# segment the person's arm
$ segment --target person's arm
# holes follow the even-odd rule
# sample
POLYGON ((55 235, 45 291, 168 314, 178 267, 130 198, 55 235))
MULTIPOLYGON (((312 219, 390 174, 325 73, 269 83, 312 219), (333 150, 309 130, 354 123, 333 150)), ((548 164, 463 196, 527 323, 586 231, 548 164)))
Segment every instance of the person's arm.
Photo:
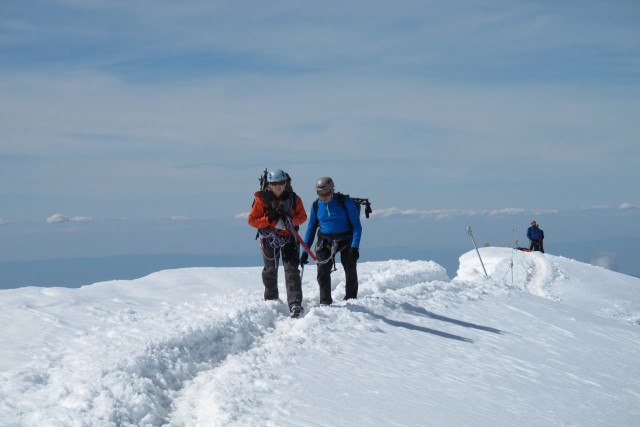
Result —
POLYGON ((268 218, 266 214, 266 206, 262 197, 256 192, 254 203, 248 217, 248 222, 251 226, 259 229, 264 228, 270 227, 271 223, 268 218))
POLYGON ((359 213, 357 208, 355 204, 351 198, 346 198, 345 203, 346 201, 347 212, 353 228, 352 232, 353 234, 351 248, 359 248, 361 239, 362 229, 359 213))
POLYGON ((310 248, 315 238, 315 232, 318 226, 317 215, 314 208, 314 204, 312 204, 310 212, 309 220, 307 224, 307 227, 304 238, 305 242, 310 248))
POLYGON ((290 213, 294 226, 298 226, 304 223, 307 219, 307 214, 301 199, 300 197, 296 195, 295 206, 295 210, 291 209, 290 213))

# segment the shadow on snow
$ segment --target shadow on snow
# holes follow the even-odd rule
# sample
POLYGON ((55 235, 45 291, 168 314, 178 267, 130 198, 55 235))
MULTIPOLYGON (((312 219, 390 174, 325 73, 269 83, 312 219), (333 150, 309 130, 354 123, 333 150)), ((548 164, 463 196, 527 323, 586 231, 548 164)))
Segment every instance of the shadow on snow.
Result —
POLYGON ((395 327, 402 327, 411 330, 428 333, 445 338, 457 340, 459 341, 473 343, 472 339, 456 335, 433 329, 415 325, 407 322, 398 321, 389 319, 381 315, 372 312, 360 306, 350 304, 346 305, 349 311, 363 313, 375 318, 379 319, 388 324, 395 327))

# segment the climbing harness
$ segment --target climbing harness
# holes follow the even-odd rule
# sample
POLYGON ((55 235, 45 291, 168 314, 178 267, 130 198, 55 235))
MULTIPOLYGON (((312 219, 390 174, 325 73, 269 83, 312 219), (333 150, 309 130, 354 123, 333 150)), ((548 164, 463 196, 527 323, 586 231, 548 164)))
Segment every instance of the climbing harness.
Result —
MULTIPOLYGON (((339 240, 332 240, 330 251, 330 256, 325 259, 320 261, 316 260, 316 265, 322 265, 326 264, 331 261, 333 262, 333 268, 330 272, 337 271, 335 259, 336 253, 338 252, 339 244, 339 240)), ((320 246, 320 242, 325 242, 328 240, 319 237, 318 243, 316 247, 316 252, 320 246)))
POLYGON ((284 225, 288 231, 290 231, 291 235, 287 236, 280 235, 280 228, 268 229, 261 229, 258 231, 261 237, 260 240, 260 244, 263 255, 265 259, 272 261, 277 265, 278 258, 281 254, 281 248, 291 241, 292 235, 300 243, 314 261, 318 260, 317 259, 316 255, 310 250, 295 228, 292 218, 288 215, 285 215, 284 225), (271 258, 265 253, 264 244, 265 239, 273 251, 275 256, 271 258))
POLYGON ((259 232, 261 237, 260 239, 260 245, 262 253, 264 258, 270 261, 274 261, 275 267, 278 268, 278 259, 281 255, 282 247, 290 242, 291 236, 283 236, 279 234, 279 229, 274 229, 267 231, 262 228, 259 232), (269 257, 265 251, 265 241, 273 250, 273 258, 269 257))

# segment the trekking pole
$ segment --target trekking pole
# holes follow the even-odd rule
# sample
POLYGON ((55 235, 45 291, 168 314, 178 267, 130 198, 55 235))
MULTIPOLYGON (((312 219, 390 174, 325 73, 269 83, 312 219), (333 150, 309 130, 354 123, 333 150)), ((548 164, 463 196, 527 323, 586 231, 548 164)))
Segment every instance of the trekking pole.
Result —
POLYGON ((470 237, 472 241, 478 256, 483 269, 486 276, 489 277, 487 273, 483 262, 476 244, 475 240, 473 236, 472 231, 470 226, 468 226, 467 229, 467 236, 469 236, 470 237))

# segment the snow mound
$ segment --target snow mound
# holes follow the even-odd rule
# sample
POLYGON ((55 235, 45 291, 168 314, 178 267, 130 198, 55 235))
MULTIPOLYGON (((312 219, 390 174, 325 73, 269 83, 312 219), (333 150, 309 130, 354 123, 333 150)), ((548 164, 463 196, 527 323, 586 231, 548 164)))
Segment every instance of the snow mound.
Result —
POLYGON ((482 263, 491 279, 508 286, 523 290, 537 296, 558 302, 602 316, 638 326, 640 322, 640 279, 567 258, 538 252, 527 252, 506 248, 479 248, 480 257, 474 250, 461 256, 456 280, 479 281, 484 275, 482 263))

